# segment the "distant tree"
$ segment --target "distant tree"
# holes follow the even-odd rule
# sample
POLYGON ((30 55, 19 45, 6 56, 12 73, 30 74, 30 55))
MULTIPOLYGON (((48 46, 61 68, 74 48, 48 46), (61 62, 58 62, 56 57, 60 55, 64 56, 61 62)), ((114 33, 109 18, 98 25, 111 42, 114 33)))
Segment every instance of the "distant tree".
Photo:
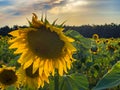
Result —
POLYGON ((120 37, 120 24, 116 25, 118 24, 110 23, 112 24, 97 25, 89 25, 75 26, 63 26, 65 27, 65 31, 70 30, 68 29, 76 30, 77 31, 85 37, 91 38, 93 34, 98 34, 100 38, 109 38, 113 37, 116 38, 120 37))
MULTIPOLYGON (((96 25, 92 24, 94 25, 91 25, 87 24, 89 25, 74 26, 68 26, 64 25, 65 30, 63 31, 71 30, 75 30, 79 32, 79 33, 85 37, 90 38, 91 38, 93 34, 98 34, 100 38, 109 38, 113 37, 116 38, 120 37, 120 24, 113 24, 115 23, 107 24, 106 23, 103 25, 96 25)), ((11 28, 10 28, 7 26, 1 27, 0 30, 0 35, 4 35, 2 36, 8 35, 9 32, 13 30, 16 30, 20 28, 25 28, 29 27, 25 25, 21 26, 15 25, 11 28)))
POLYGON ((0 35, 4 36, 8 35, 8 34, 11 30, 12 29, 8 27, 10 26, 5 26, 1 28, 0 29, 0 35))

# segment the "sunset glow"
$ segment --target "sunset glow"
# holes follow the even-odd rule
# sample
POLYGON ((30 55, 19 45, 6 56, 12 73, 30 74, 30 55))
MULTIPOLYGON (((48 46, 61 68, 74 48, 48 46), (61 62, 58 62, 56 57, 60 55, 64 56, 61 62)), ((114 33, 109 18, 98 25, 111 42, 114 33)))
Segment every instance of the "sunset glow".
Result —
POLYGON ((119 10, 120 6, 120 1, 118 0, 51 0, 44 0, 46 1, 40 0, 30 0, 32 1, 23 0, 17 1, 19 0, 0 0, 0 26, 9 25, 9 26, 16 25, 28 25, 26 18, 26 17, 31 18, 32 13, 34 12, 41 16, 42 13, 47 14, 47 18, 51 21, 55 20, 56 18, 60 18, 60 20, 58 20, 58 23, 60 23, 66 20, 67 20, 66 25, 75 25, 92 24, 97 24, 114 23, 120 23, 120 14, 119 10))

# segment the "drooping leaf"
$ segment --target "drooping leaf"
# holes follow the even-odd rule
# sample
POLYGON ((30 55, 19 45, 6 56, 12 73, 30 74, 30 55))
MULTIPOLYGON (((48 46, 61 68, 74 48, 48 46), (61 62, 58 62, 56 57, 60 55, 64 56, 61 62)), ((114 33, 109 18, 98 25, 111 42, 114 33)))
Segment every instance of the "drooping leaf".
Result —
POLYGON ((115 86, 120 85, 120 61, 118 62, 117 62, 109 72, 103 76, 103 77, 98 83, 96 86, 96 87, 93 88, 93 90, 103 90, 103 89, 115 87, 115 86))
POLYGON ((88 90, 88 83, 87 79, 84 75, 77 73, 69 75, 67 75, 63 76, 61 79, 59 90, 88 90))
POLYGON ((80 34, 78 34, 80 33, 74 30, 69 30, 65 32, 65 34, 73 38, 74 38, 74 39, 79 41, 80 39, 80 38, 84 37, 80 34))
POLYGON ((76 41, 79 41, 81 45, 85 45, 84 46, 89 48, 91 45, 91 40, 82 36, 80 33, 74 30, 69 30, 65 32, 65 34, 72 38, 76 41))

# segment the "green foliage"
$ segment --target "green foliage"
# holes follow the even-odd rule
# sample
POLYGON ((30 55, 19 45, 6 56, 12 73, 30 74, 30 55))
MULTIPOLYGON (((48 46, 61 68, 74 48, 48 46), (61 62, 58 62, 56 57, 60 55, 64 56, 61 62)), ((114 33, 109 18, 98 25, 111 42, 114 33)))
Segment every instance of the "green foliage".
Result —
POLYGON ((62 79, 60 81, 60 85, 59 90, 88 90, 88 84, 89 86, 88 81, 86 77, 86 76, 83 75, 78 73, 73 73, 75 74, 65 75, 59 79, 62 79))
POLYGON ((108 73, 104 75, 102 79, 101 79, 93 90, 102 90, 108 88, 110 88, 120 85, 120 61, 116 63, 111 70, 107 72, 108 73))
POLYGON ((9 66, 13 66, 17 64, 17 60, 19 56, 18 55, 14 55, 13 52, 15 50, 9 50, 9 47, 8 40, 12 38, 9 37, 8 36, 4 37, 1 37, 0 40, 0 66, 4 64, 5 64, 9 66))
POLYGON ((70 36, 71 38, 75 39, 75 42, 73 43, 77 49, 77 51, 73 56, 75 59, 76 57, 76 62, 74 62, 74 66, 72 67, 74 67, 70 72, 70 73, 74 73, 76 72, 84 74, 87 76, 89 83, 89 89, 92 89, 103 76, 109 71, 116 62, 120 60, 120 41, 119 43, 120 39, 118 37, 117 39, 111 38, 107 39, 101 38, 99 38, 96 40, 92 38, 85 38, 82 36, 77 32, 73 30, 68 30, 66 33, 66 35, 70 36))
MULTIPOLYGON (((99 38, 96 40, 92 38, 86 38, 81 35, 76 31, 72 30, 68 30, 65 34, 70 37, 76 40, 72 44, 76 47, 77 51, 73 56, 76 60, 77 61, 73 62, 73 66, 72 68, 66 75, 59 77, 59 90, 100 90, 104 89, 109 90, 119 90, 120 88, 117 86, 120 85, 120 62, 120 38, 115 38, 117 39, 111 38, 107 39, 103 38, 99 38), (111 89, 108 89, 109 88, 111 89)), ((13 52, 15 50, 11 50, 7 47, 9 47, 9 45, 7 42, 7 41, 12 38, 5 36, 7 37, 1 37, 0 40, 0 66, 4 64, 8 66, 14 66, 18 67, 19 66, 17 62, 19 55, 14 55, 13 52)), ((45 83, 44 87, 39 89, 40 90, 54 90, 55 83, 54 80, 55 78, 53 77, 49 77, 50 83, 45 83)), ((9 89, 7 90, 12 90, 10 89, 14 87, 9 87, 9 89)), ((22 87, 23 90, 27 90, 27 88, 23 89, 22 87)))
POLYGON ((10 86, 5 89, 7 90, 16 90, 16 87, 12 86, 10 86))

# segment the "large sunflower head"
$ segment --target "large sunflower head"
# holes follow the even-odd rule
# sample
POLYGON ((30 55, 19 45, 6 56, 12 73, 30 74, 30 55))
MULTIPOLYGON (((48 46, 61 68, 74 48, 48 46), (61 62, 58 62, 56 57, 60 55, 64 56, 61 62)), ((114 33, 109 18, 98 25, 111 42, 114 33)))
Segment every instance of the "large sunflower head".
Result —
POLYGON ((0 68, 0 86, 2 90, 3 88, 3 90, 8 87, 12 85, 13 85, 17 88, 18 88, 20 83, 19 79, 19 75, 17 73, 16 75, 15 67, 10 67, 2 66, 4 67, 0 68))
POLYGON ((23 28, 10 32, 10 34, 15 38, 9 41, 9 42, 13 44, 9 47, 12 48, 17 48, 17 50, 13 53, 17 54, 22 53, 21 56, 18 61, 18 62, 22 64, 24 69, 28 68, 31 65, 33 65, 33 69, 32 72, 33 74, 38 70, 40 77, 43 73, 48 77, 51 72, 53 76, 54 74, 55 69, 58 69, 59 75, 63 75, 64 72, 67 72, 67 69, 70 69, 74 60, 72 57, 72 55, 76 50, 72 44, 70 43, 74 41, 74 40, 69 37, 65 36, 63 32, 63 28, 55 26, 54 23, 52 24, 49 23, 45 17, 45 20, 41 19, 42 20, 38 20, 38 17, 33 12, 32 22, 29 21, 30 25, 31 26, 27 28, 23 28))

